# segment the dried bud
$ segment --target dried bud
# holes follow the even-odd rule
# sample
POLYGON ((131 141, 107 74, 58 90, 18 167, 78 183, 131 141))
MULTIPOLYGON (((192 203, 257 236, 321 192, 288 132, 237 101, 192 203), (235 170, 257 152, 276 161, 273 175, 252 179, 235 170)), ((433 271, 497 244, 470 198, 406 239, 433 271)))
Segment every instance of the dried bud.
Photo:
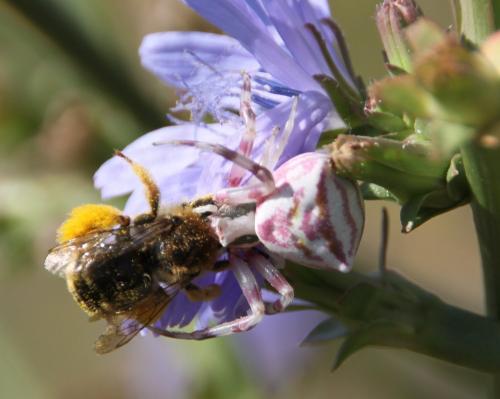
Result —
POLYGON ((337 176, 333 168, 329 155, 318 153, 305 153, 293 158, 284 164, 273 173, 277 190, 256 207, 256 232, 261 242, 271 251, 297 263, 307 266, 326 269, 333 268, 343 271, 350 270, 360 241, 364 224, 364 207, 357 184, 350 180, 337 176))
POLYGON ((384 47, 387 58, 389 71, 401 70, 407 72, 412 70, 410 49, 402 30, 417 20, 422 14, 420 10, 413 0, 384 0, 383 4, 377 7, 376 18, 377 25, 384 47))

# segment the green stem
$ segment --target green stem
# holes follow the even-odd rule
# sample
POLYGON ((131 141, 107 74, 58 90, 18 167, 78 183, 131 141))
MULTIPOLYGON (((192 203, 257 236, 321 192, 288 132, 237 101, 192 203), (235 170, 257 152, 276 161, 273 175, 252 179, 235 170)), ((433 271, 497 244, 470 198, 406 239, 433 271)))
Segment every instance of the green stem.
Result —
MULTIPOLYGON (((471 203, 481 256, 483 272, 487 315, 494 319, 497 323, 500 318, 500 247, 499 243, 500 229, 500 154, 498 150, 479 148, 476 144, 471 144, 462 150, 465 171, 473 194, 473 198, 471 203)), ((493 397, 500 397, 500 373, 494 374, 493 397)))
POLYGON ((79 23, 52 0, 6 0, 10 5, 26 17, 37 27, 55 42, 94 83, 96 87, 102 90, 109 96, 124 106, 146 129, 151 130, 167 124, 156 104, 150 101, 127 69, 126 63, 113 51, 109 48, 104 51, 85 34, 84 30, 79 23))
POLYGON ((482 260, 484 276, 485 291, 488 315, 500 320, 500 247, 499 243, 500 229, 500 154, 498 150, 480 148, 472 144, 462 150, 465 171, 473 194, 472 206, 482 260))
POLYGON ((497 0, 452 0, 452 5, 454 9, 455 21, 458 33, 465 35, 468 39, 477 44, 481 43, 487 36, 493 32, 497 16, 499 5, 497 4, 497 0))
MULTIPOLYGON (((498 323, 500 319, 500 247, 497 242, 500 235, 500 154, 498 150, 481 148, 473 143, 465 146, 462 150, 465 171, 472 193, 472 199, 471 203, 482 261, 487 315, 498 323)), ((498 0, 460 0, 457 14, 461 21, 460 32, 465 34, 471 41, 478 45, 498 26, 500 7, 498 0)), ((492 397, 500 397, 500 375, 497 371, 493 376, 493 388, 492 397)))
POLYGON ((494 29, 495 31, 500 29, 500 1, 496 0, 493 0, 492 3, 493 14, 494 24, 494 29))
POLYGON ((288 264, 284 271, 288 280, 293 284, 297 298, 316 304, 320 309, 342 321, 354 334, 364 328, 371 333, 370 328, 385 323, 389 326, 383 335, 370 343, 376 345, 407 349, 455 364, 485 372, 500 372, 500 324, 495 319, 478 315, 445 303, 435 296, 393 272, 387 271, 381 276, 371 277, 354 272, 346 273, 312 270, 293 264, 288 264))
POLYGON ((443 360, 459 365, 486 372, 493 372, 498 373, 500 369, 500 345, 498 345, 500 332, 500 324, 495 320, 475 314, 439 301, 429 308, 422 319, 421 329, 417 330, 415 351, 443 360))

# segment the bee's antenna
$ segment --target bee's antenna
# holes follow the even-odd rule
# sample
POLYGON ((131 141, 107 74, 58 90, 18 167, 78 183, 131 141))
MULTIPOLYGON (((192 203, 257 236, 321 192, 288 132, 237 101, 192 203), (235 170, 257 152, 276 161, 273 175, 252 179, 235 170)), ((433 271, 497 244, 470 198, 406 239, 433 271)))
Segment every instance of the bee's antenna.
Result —
POLYGON ((159 209, 160 191, 157 185, 147 170, 139 164, 136 163, 119 150, 115 150, 115 155, 125 160, 132 168, 134 172, 139 178, 142 184, 144 185, 147 199, 151 209, 151 217, 156 218, 159 209))

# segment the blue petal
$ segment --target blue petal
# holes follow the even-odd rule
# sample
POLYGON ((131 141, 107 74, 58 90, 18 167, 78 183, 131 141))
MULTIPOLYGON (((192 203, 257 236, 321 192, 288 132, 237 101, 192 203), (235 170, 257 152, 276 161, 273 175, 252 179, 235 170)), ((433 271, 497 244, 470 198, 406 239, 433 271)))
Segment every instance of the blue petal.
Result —
POLYGON ((311 330, 311 326, 315 325, 325 318, 323 313, 311 311, 307 312, 294 312, 275 315, 271 317, 264 317, 263 321, 251 331, 234 336, 235 346, 239 353, 245 360, 246 366, 250 368, 252 374, 256 374, 260 381, 265 382, 276 388, 276 381, 293 380, 294 377, 299 377, 306 370, 314 367, 314 360, 318 358, 313 355, 318 355, 323 348, 300 348, 299 344, 311 330))
POLYGON ((255 58, 242 47, 237 40, 224 35, 200 32, 165 32, 146 35, 139 49, 142 65, 170 85, 183 89, 188 89, 207 80, 220 79, 226 79, 228 73, 239 76, 241 69, 250 72, 259 70, 259 65, 255 58))
POLYGON ((277 30, 280 34, 286 46, 297 62, 309 75, 320 74, 331 74, 320 48, 311 32, 305 26, 306 23, 311 23, 315 25, 318 21, 313 9, 306 1, 299 2, 291 0, 270 0, 265 3, 266 8, 273 23, 277 30))
MULTIPOLYGON (((335 118, 330 100, 326 96, 314 91, 304 93, 299 96, 294 127, 290 136, 275 168, 287 160, 301 153, 315 150, 321 132, 322 132, 328 117, 335 118)), ((252 155, 252 159, 258 159, 262 154, 268 142, 269 134, 262 134, 265 132, 271 132, 275 126, 280 127, 280 133, 277 135, 276 142, 278 142, 284 133, 284 128, 286 123, 289 118, 292 104, 292 99, 270 110, 262 113, 258 116, 256 125, 257 135, 254 151, 252 155)))
POLYGON ((255 10, 258 5, 254 0, 250 6, 245 0, 213 0, 209 2, 202 0, 186 0, 187 4, 209 21, 236 39, 257 59, 264 70, 270 73, 283 84, 302 91, 313 90, 321 90, 319 84, 305 71, 300 67, 289 53, 281 47, 272 32, 255 10))
MULTIPOLYGON (((179 139, 192 139, 225 144, 229 135, 237 133, 234 128, 217 124, 198 126, 190 124, 186 125, 166 127, 149 133, 141 137, 125 148, 123 152, 136 162, 145 167, 157 182, 165 182, 159 186, 165 193, 176 196, 189 195, 190 191, 185 192, 175 185, 166 186, 174 176, 182 176, 188 167, 199 161, 199 152, 191 147, 166 145, 154 146, 153 143, 179 139)), ((114 157, 102 165, 94 176, 95 187, 101 190, 101 195, 105 198, 126 194, 137 190, 142 193, 142 185, 128 164, 118 157, 114 157)), ((216 157, 211 154, 205 154, 209 157, 216 157)))
MULTIPOLYGON (((191 323, 205 303, 200 301, 195 302, 190 300, 182 290, 172 300, 163 314, 155 324, 159 328, 168 328, 177 327, 181 328, 186 326, 191 323)), ((193 283, 201 287, 205 287, 214 282, 214 273, 207 273, 193 280, 193 283)))

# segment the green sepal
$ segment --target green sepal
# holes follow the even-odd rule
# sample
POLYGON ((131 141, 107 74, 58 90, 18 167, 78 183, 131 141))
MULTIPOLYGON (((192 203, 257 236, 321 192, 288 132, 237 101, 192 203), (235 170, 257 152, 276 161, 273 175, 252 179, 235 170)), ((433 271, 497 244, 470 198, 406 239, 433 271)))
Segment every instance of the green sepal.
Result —
POLYGON ((431 156, 432 150, 427 142, 410 139, 406 141, 400 141, 379 137, 369 137, 349 135, 339 135, 331 147, 332 160, 339 175, 353 179, 375 184, 386 189, 402 203, 415 196, 443 188, 445 184, 444 178, 447 168, 447 161, 431 156))
POLYGON ((312 345, 334 340, 347 336, 349 334, 350 330, 335 317, 331 317, 319 323, 306 337, 300 344, 302 346, 312 345))
POLYGON ((391 113, 382 111, 378 112, 374 112, 370 112, 367 119, 367 123, 384 132, 397 132, 408 129, 408 126, 402 117, 391 113))
POLYGON ((402 227, 402 232, 408 233, 433 217, 456 207, 451 200, 449 200, 444 191, 438 192, 429 192, 412 198, 401 206, 400 219, 402 227), (436 207, 432 206, 436 198, 438 202, 448 201, 450 202, 450 206, 436 207))
POLYGON ((426 90, 436 101, 440 106, 432 116, 452 122, 481 127, 498 117, 498 109, 500 105, 500 80, 497 72, 491 63, 480 53, 476 51, 471 51, 466 48, 453 36, 448 36, 446 40, 415 59, 414 75, 419 86, 426 90))
POLYGON ((450 198, 457 202, 467 200, 470 195, 470 189, 465 172, 462 156, 461 154, 456 154, 451 158, 450 166, 447 172, 446 178, 447 184, 447 191, 450 198))
POLYGON ((475 128, 466 125, 450 122, 440 119, 434 119, 426 124, 425 131, 426 131, 425 135, 431 138, 435 145, 436 154, 437 153, 444 157, 450 157, 464 144, 472 140, 475 136, 477 132, 475 128))
POLYGON ((406 75, 408 72, 405 70, 397 66, 387 62, 384 65, 389 75, 394 76, 406 75))
POLYGON ((418 55, 427 52, 431 48, 443 42, 446 38, 446 34, 440 26, 428 19, 424 18, 421 18, 406 29, 406 37, 414 53, 418 55))
POLYGON ((404 33, 404 28, 412 24, 422 15, 421 11, 413 0, 399 1, 386 1, 377 7, 376 20, 377 27, 384 47, 384 52, 387 60, 386 67, 392 72, 396 71, 396 75, 400 71, 411 71, 412 67, 411 58, 411 52, 404 33))
POLYGON ((369 89, 369 97, 376 101, 381 110, 391 114, 399 116, 401 118, 407 115, 413 118, 427 118, 436 113, 438 106, 430 94, 416 82, 412 75, 405 75, 392 78, 383 79, 372 84, 369 89))
POLYGON ((362 195, 365 200, 380 200, 397 201, 397 197, 394 196, 390 191, 383 187, 373 183, 369 183, 363 182, 360 186, 361 191, 362 195))
POLYGON ((498 31, 489 36, 486 41, 481 44, 481 52, 490 63, 495 68, 496 72, 500 75, 500 31, 498 31))
POLYGON ((318 74, 319 75, 314 75, 315 80, 322 86, 327 93, 335 107, 337 113, 348 127, 354 128, 365 123, 365 118, 363 112, 363 104, 361 99, 353 99, 345 93, 345 92, 335 79, 331 78, 330 76, 318 74))

